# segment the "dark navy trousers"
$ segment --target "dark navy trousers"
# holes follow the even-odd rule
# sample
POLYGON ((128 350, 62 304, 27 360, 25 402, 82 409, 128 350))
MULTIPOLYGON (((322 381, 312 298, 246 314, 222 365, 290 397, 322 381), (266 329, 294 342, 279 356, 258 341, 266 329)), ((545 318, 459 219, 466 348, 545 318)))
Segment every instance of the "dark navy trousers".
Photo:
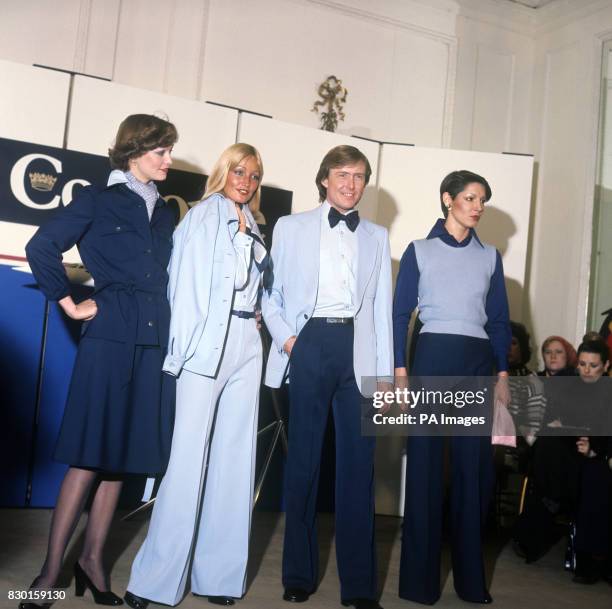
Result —
MULTIPOLYGON (((434 604, 440 598, 440 561, 441 557, 444 484, 443 465, 445 437, 408 437, 405 502, 400 570, 399 597, 424 604, 434 604)), ((481 544, 481 533, 494 488, 493 454, 490 437, 451 437, 450 442, 451 466, 451 499, 452 565, 455 590, 462 599, 477 602, 484 600, 486 586, 481 544)), ((491 376, 493 363, 492 351, 489 341, 466 336, 426 333, 419 336, 411 376, 491 376)))
POLYGON ((377 596, 374 520, 374 460, 375 438, 361 436, 361 398, 353 371, 353 326, 348 324, 331 324, 322 319, 312 318, 300 333, 291 353, 289 383, 290 394, 289 447, 286 469, 285 488, 286 518, 283 558, 283 585, 313 592, 318 585, 318 545, 316 527, 316 504, 323 439, 330 405, 333 409, 336 445, 336 485, 335 490, 336 522, 336 552, 342 599, 360 597, 373 599, 377 596))

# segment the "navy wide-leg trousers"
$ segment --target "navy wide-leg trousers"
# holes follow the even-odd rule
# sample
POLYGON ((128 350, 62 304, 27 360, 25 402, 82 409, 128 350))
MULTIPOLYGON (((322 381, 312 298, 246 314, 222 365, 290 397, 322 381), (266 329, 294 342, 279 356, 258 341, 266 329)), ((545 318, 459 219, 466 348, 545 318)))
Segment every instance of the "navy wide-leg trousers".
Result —
POLYGON ((313 317, 303 328, 293 348, 290 364, 290 384, 289 449, 285 477, 286 522, 283 558, 283 585, 313 592, 318 582, 318 546, 316 528, 316 504, 323 439, 330 406, 333 410, 336 444, 336 551, 342 598, 375 598, 377 593, 374 524, 374 460, 375 438, 361 436, 361 398, 353 371, 353 324, 334 324, 313 317))
MULTIPOLYGON (((424 604, 434 604, 440 597, 440 565, 442 538, 442 509, 444 490, 443 462, 445 437, 415 436, 407 440, 406 489, 400 571, 399 597, 424 604)), ((494 482, 493 455, 490 437, 451 437, 450 442, 451 464, 451 497, 452 565, 455 590, 465 600, 477 602, 484 600, 486 587, 481 544, 481 532, 493 492, 494 482)), ((456 335, 424 333, 419 335, 412 376, 491 376, 493 363, 491 346, 488 340, 456 335)))

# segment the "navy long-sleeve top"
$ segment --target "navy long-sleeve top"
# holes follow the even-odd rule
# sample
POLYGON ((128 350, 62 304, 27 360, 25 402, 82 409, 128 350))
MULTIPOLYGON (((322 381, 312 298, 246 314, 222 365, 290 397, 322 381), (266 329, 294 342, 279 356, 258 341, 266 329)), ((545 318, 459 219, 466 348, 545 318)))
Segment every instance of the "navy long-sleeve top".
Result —
POLYGON ((507 355, 511 340, 511 332, 509 324, 509 311, 501 255, 490 246, 482 244, 473 228, 463 241, 459 242, 446 230, 443 219, 439 219, 425 240, 410 243, 402 257, 394 295, 393 320, 395 367, 406 367, 405 357, 408 326, 412 313, 418 304, 423 325, 422 332, 448 333, 488 338, 492 346, 497 372, 507 370, 507 355), (455 253, 444 246, 455 248, 455 253))
POLYGON ((93 338, 103 338, 127 344, 131 353, 135 344, 167 346, 170 311, 166 293, 168 280, 167 267, 170 257, 175 220, 174 213, 162 198, 158 198, 150 222, 144 200, 124 184, 116 183, 105 187, 90 186, 82 189, 72 203, 59 211, 49 222, 39 228, 26 247, 28 261, 41 290, 49 300, 59 300, 71 293, 70 284, 62 262, 62 253, 76 244, 84 264, 94 279, 95 287, 94 299, 98 309, 96 316, 83 325, 83 334, 93 338))

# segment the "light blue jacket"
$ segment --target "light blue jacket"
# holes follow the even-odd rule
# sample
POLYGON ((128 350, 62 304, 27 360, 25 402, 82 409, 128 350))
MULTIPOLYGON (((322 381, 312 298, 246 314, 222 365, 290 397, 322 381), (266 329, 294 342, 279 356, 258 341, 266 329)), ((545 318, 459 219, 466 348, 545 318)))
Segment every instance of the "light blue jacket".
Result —
MULTIPOLYGON (((262 309, 264 320, 273 340, 267 364, 265 384, 272 387, 279 387, 287 375, 289 358, 282 348, 287 339, 299 333, 314 311, 317 297, 320 251, 321 207, 310 211, 280 218, 275 227, 271 253, 272 279, 262 298, 262 309)), ((376 377, 386 380, 393 375, 392 298, 391 261, 388 234, 385 228, 362 219, 357 227, 358 249, 356 309, 354 320, 354 371, 357 384, 363 395, 371 394, 376 377), (367 376, 371 381, 366 388, 364 380, 367 376)))
MULTIPOLYGON (((251 251, 252 237, 238 231, 238 221, 233 202, 220 194, 214 194, 196 205, 188 212, 174 233, 172 254, 169 266, 168 298, 171 306, 171 314, 168 353, 165 359, 163 369, 167 373, 177 376, 183 368, 198 374, 214 377, 221 361, 231 313, 234 289, 245 285, 249 278, 249 267, 253 263, 251 251)), ((245 206, 244 210, 254 234, 260 235, 250 210, 245 206)))

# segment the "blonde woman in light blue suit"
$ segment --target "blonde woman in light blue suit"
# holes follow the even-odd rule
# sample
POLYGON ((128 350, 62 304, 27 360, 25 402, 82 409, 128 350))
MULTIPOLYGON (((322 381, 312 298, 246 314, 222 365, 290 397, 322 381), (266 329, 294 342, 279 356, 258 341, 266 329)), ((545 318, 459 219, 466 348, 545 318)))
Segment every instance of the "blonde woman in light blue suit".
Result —
POLYGON ((235 144, 224 151, 211 173, 203 200, 188 212, 176 231, 170 267, 169 298, 172 310, 168 351, 163 370, 177 377, 176 419, 169 465, 159 490, 147 536, 135 559, 125 599, 134 609, 143 609, 151 601, 175 606, 183 598, 191 570, 191 591, 216 604, 229 605, 244 594, 252 507, 259 392, 262 366, 262 347, 254 313, 263 269, 268 257, 250 208, 258 209, 263 166, 257 150, 248 144, 235 144))

